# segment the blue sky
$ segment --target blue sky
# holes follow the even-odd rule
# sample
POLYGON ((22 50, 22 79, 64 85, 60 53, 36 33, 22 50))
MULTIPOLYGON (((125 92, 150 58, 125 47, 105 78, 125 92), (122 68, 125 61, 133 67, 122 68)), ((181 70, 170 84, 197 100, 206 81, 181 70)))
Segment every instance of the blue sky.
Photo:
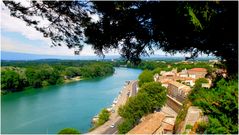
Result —
MULTIPOLYGON (((28 53, 32 54, 49 55, 71 56, 74 56, 74 50, 70 49, 65 46, 59 47, 50 47, 51 43, 50 39, 44 38, 41 33, 37 31, 33 28, 28 26, 26 26, 25 22, 17 18, 11 17, 9 11, 4 5, 1 0, 1 51, 9 52, 28 53)), ((90 45, 85 45, 80 55, 81 56, 96 56, 90 45)), ((110 51, 107 55, 119 55, 118 51, 116 50, 112 50, 114 51, 110 51)), ((165 55, 165 53, 160 50, 156 51, 155 50, 155 55, 165 55)), ((184 56, 184 54, 177 54, 173 56, 184 56)))

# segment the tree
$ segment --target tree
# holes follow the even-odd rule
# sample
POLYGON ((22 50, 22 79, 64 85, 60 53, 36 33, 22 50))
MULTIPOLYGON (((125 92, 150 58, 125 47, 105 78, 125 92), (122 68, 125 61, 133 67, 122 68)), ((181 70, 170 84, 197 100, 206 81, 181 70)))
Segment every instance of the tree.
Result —
POLYGON ((125 105, 120 107, 118 112, 120 116, 121 116, 125 119, 129 119, 135 123, 135 122, 139 121, 139 120, 143 115, 147 114, 153 110, 150 109, 152 109, 150 99, 147 93, 138 93, 135 97, 131 97, 126 103, 125 105), (143 101, 145 102, 142 102, 143 101))
POLYGON ((161 74, 159 73, 163 70, 161 68, 157 68, 152 71, 154 75, 155 74, 161 74))
POLYGON ((118 129, 119 134, 125 134, 132 129, 134 124, 132 120, 126 119, 126 120, 122 122, 124 123, 122 123, 117 127, 118 129))
POLYGON ((140 92, 145 93, 149 96, 151 106, 150 111, 152 112, 153 110, 161 108, 165 103, 166 101, 166 88, 161 85, 161 83, 157 82, 151 82, 147 83, 143 84, 144 85, 140 88, 140 92))
POLYGON ((78 47, 80 51, 83 46, 83 42, 90 44, 98 55, 102 55, 110 49, 119 49, 122 57, 136 64, 139 64, 141 56, 152 54, 155 50, 160 49, 171 54, 178 52, 186 53, 187 52, 191 54, 191 58, 195 58, 201 53, 212 54, 222 59, 226 64, 229 73, 233 74, 238 72, 237 64, 238 48, 237 49, 238 41, 238 2, 215 1, 193 2, 185 1, 185 2, 143 1, 124 2, 120 1, 104 2, 67 1, 41 2, 31 1, 31 7, 25 7, 18 3, 11 1, 3 1, 6 6, 11 10, 11 15, 18 17, 34 27, 46 37, 50 37, 53 41, 53 45, 60 45, 65 44, 69 47, 78 47), (50 25, 44 26, 36 20, 34 16, 39 16, 49 21, 50 25), (94 13, 98 14, 100 19, 95 22, 90 19, 90 13, 94 13))
POLYGON ((1 74, 1 88, 4 90, 21 90, 25 85, 25 79, 20 76, 17 72, 10 70, 5 70, 7 71, 2 71, 1 74))
POLYGON ((99 115, 99 118, 97 124, 96 122, 97 126, 104 124, 107 120, 108 122, 110 115, 109 110, 108 112, 105 108, 103 109, 102 109, 99 115))
POLYGON ((139 77, 139 82, 138 83, 140 87, 145 83, 149 82, 153 82, 154 81, 153 78, 153 73, 152 72, 148 70, 144 70, 139 76, 138 79, 139 77))
POLYGON ((80 76, 81 75, 80 70, 79 68, 75 67, 67 67, 65 70, 65 75, 70 78, 77 76, 80 76))
POLYGON ((59 134, 81 134, 80 131, 76 130, 78 129, 70 128, 66 128, 62 129, 62 130, 57 133, 59 134))

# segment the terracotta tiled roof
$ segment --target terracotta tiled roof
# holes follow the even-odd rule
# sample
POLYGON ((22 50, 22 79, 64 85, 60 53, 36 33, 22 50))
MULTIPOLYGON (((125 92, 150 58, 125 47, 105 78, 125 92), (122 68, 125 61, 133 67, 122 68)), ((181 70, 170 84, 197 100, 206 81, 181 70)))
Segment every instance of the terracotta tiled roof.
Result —
POLYGON ((185 92, 188 92, 192 89, 190 87, 175 81, 172 81, 168 83, 171 84, 177 87, 181 90, 185 92))
POLYGON ((183 87, 185 85, 175 81, 170 81, 169 84, 171 84, 179 88, 179 87, 183 87))
POLYGON ((174 76, 176 74, 172 72, 167 72, 162 74, 164 75, 162 76, 166 76, 170 75, 174 76))
POLYGON ((169 131, 173 131, 173 128, 175 126, 167 123, 163 123, 163 129, 169 131))
POLYGON ((127 133, 128 134, 152 134, 161 126, 162 122, 165 117, 165 115, 161 112, 155 112, 157 113, 150 114, 147 116, 146 117, 144 121, 139 124, 127 133))
POLYGON ((193 72, 191 71, 196 72, 207 72, 207 69, 203 68, 193 68, 188 70, 190 73, 190 71, 193 72))
POLYGON ((190 87, 185 85, 184 87, 179 90, 181 90, 185 92, 186 93, 187 93, 192 90, 191 89, 190 87))
POLYGON ((159 81, 163 84, 164 84, 168 83, 172 81, 171 79, 163 79, 159 81))

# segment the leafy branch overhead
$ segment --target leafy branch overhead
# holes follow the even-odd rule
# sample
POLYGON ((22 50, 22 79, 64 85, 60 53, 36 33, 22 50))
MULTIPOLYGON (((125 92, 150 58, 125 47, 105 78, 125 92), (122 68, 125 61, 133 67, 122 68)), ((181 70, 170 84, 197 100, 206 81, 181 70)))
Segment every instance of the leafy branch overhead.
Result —
POLYGON ((156 1, 142 2, 138 1, 130 2, 115 1, 109 2, 96 1, 92 2, 78 1, 45 1, 39 2, 31 1, 30 7, 25 7, 18 3, 10 1, 4 1, 4 3, 10 10, 12 15, 25 21, 28 25, 32 25, 46 37, 51 38, 53 45, 66 45, 69 47, 77 47, 80 51, 86 43, 91 45, 97 55, 104 55, 104 51, 108 51, 112 49, 119 49, 120 53, 122 57, 136 64, 140 63, 140 56, 152 54, 155 50, 160 49, 171 54, 178 52, 191 54, 191 58, 197 57, 199 54, 203 53, 215 55, 225 61, 229 72, 234 73, 238 71, 237 67, 238 59, 238 50, 237 46, 238 42, 238 2, 212 2, 168 2, 156 1), (38 19, 39 17, 50 22, 46 25, 42 25, 38 19), (96 13, 100 19, 96 21, 92 21, 91 15, 96 13))

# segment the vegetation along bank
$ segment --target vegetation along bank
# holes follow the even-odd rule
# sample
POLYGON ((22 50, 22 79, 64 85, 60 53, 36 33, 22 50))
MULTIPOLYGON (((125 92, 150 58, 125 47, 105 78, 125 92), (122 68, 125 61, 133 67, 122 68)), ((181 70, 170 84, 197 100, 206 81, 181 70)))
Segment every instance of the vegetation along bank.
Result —
POLYGON ((46 86, 60 84, 74 80, 89 79, 106 76, 112 74, 114 71, 113 65, 107 62, 87 61, 89 62, 81 61, 58 61, 57 63, 45 62, 46 63, 38 62, 3 62, 1 69, 1 87, 2 93, 12 92, 24 90, 24 89, 29 87, 38 88, 46 86))

